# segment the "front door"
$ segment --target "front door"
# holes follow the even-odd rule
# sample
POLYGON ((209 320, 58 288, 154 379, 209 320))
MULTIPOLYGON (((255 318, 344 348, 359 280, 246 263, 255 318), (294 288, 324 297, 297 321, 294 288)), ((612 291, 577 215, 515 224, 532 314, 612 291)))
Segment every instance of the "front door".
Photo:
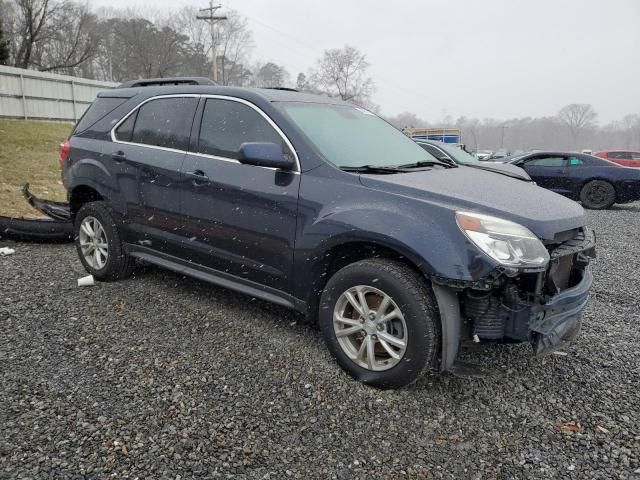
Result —
POLYGON ((191 153, 187 153, 183 166, 182 199, 181 208, 189 238, 187 244, 188 260, 234 276, 289 293, 292 292, 293 256, 295 237, 298 194, 300 175, 298 171, 287 172, 269 168, 241 164, 237 161, 240 144, 247 142, 271 142, 283 145, 283 152, 290 148, 284 137, 260 110, 246 103, 229 99, 207 98, 200 121, 196 121, 197 139, 191 153))
POLYGON ((531 177, 539 186, 549 189, 558 193, 566 193, 566 186, 567 162, 566 157, 559 155, 550 155, 539 155, 525 160, 523 164, 519 164, 531 177))

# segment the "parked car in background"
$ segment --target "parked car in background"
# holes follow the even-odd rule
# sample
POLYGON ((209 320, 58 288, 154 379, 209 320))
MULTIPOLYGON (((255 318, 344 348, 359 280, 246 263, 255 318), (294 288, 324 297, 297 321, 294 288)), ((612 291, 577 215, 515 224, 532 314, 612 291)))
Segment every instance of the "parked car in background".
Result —
POLYGON ((473 168, 476 168, 521 179, 525 181, 531 181, 529 175, 522 169, 514 165, 479 161, 472 155, 468 153, 461 148, 436 141, 416 140, 416 143, 432 155, 439 160, 454 162, 455 164, 473 168))
POLYGON ((500 149, 496 151, 492 153, 492 154, 489 158, 489 160, 497 160, 508 157, 510 154, 508 150, 504 149, 500 149))
MULTIPOLYGON (((77 253, 85 269, 100 281, 112 281, 128 276, 135 258, 240 292, 297 310, 319 323, 326 345, 343 369, 364 383, 387 388, 408 385, 430 370, 455 371, 459 345, 469 342, 530 341, 536 354, 548 353, 577 335, 593 279, 589 263, 596 244, 581 206, 529 182, 438 161, 400 131, 368 111, 334 98, 288 91, 180 84, 173 78, 165 85, 118 88, 102 92, 78 123, 61 150, 63 178, 75 227, 77 253)), ((243 360, 234 351, 220 351, 228 362, 243 360)))
POLYGON ((616 150, 614 151, 602 151, 595 153, 596 156, 624 166, 633 167, 640 167, 640 151, 628 151, 616 150))
POLYGON ((627 168, 595 156, 578 153, 556 152, 536 152, 517 157, 509 157, 502 160, 523 168, 538 185, 573 199, 581 201, 586 208, 595 209, 605 209, 610 207, 615 203, 625 203, 640 200, 640 169, 627 168))
POLYGON ((489 160, 493 154, 493 151, 489 150, 480 150, 475 153, 476 158, 480 161, 482 161, 489 160))

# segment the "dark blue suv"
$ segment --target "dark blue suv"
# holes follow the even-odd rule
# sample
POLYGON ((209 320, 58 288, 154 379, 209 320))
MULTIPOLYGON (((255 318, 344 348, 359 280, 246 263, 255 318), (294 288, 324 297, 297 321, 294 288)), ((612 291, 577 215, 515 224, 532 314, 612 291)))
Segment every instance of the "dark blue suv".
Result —
POLYGON ((363 382, 386 388, 408 385, 430 370, 456 371, 456 355, 463 344, 503 341, 530 341, 536 354, 549 352, 577 333, 592 281, 589 263, 594 254, 594 238, 579 204, 529 183, 498 174, 439 161, 399 131, 369 111, 335 99, 289 91, 220 87, 199 81, 131 84, 101 93, 77 125, 63 150, 63 177, 75 223, 77 250, 86 270, 99 280, 108 281, 127 277, 137 259, 301 311, 319 323, 330 352, 347 372, 363 382))

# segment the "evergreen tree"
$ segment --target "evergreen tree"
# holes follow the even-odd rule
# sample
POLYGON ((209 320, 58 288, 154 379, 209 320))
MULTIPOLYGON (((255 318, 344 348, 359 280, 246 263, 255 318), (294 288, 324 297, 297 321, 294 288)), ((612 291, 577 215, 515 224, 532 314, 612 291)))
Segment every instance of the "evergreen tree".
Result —
POLYGON ((0 65, 7 65, 9 61, 9 48, 8 41, 4 37, 4 33, 1 18, 0 21, 0 65))

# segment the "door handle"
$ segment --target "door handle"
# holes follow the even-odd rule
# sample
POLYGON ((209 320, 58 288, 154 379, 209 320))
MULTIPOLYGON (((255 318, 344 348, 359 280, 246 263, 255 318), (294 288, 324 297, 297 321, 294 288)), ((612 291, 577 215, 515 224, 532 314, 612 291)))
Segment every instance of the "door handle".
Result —
POLYGON ((192 183, 195 187, 205 185, 210 183, 209 177, 201 170, 196 170, 192 172, 186 172, 187 177, 191 178, 192 183))
POLYGON ((113 152, 111 156, 114 161, 118 163, 125 161, 126 161, 126 156, 124 152, 122 151, 113 152))

